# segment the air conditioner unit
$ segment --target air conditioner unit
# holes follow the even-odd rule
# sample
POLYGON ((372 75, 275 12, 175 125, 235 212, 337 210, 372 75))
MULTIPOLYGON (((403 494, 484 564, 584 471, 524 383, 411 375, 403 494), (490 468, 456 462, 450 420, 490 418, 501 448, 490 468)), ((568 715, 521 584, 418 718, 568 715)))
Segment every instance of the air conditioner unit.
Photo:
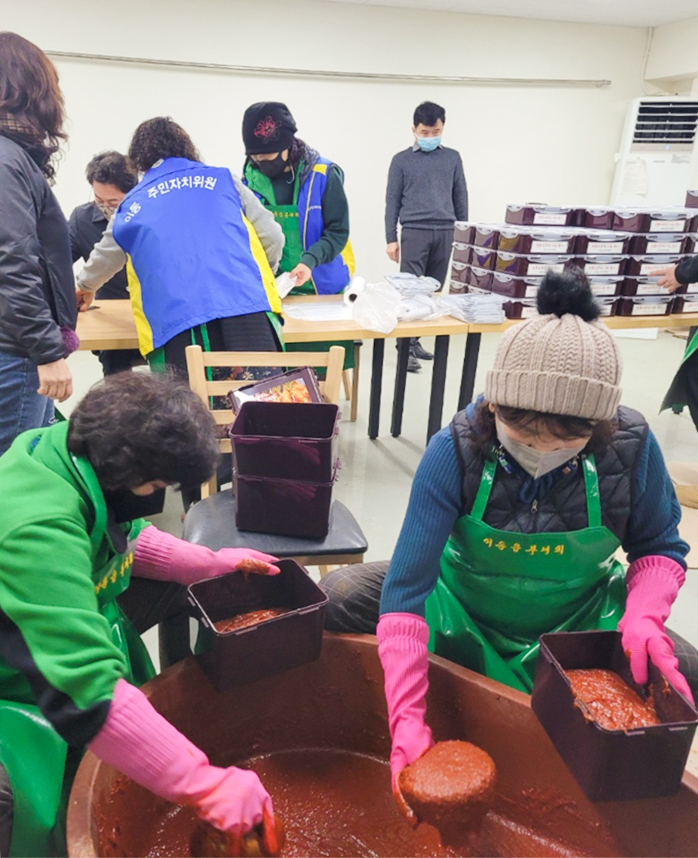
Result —
POLYGON ((696 143, 696 129, 698 122, 698 100, 694 97, 640 97, 631 102, 623 131, 620 151, 616 157, 616 168, 611 196, 611 204, 623 206, 684 206, 687 189, 695 185, 694 174, 698 160, 698 147, 696 143))

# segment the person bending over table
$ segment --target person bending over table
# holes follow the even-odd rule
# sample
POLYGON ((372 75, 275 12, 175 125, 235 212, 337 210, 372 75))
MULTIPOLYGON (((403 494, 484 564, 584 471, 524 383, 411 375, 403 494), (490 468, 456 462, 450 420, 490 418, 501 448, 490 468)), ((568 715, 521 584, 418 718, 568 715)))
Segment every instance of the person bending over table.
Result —
POLYGON ((182 380, 170 374, 136 372, 111 375, 88 393, 66 422, 22 433, 0 461, 0 716, 0 855, 65 855, 62 836, 69 785, 84 747, 160 797, 194 807, 199 816, 221 829, 246 830, 261 821, 264 808, 271 812, 270 798, 253 772, 211 766, 206 756, 154 710, 138 687, 155 674, 140 634, 168 616, 186 610, 186 584, 231 572, 244 560, 247 571, 277 574, 274 558, 249 549, 224 549, 214 552, 162 532, 138 516, 162 510, 165 485, 197 486, 210 477, 218 458, 214 422, 206 407, 182 380))
POLYGON ((196 343, 208 351, 278 351, 282 346, 280 317, 281 306, 273 274, 281 257, 284 235, 272 216, 228 169, 204 165, 187 133, 169 117, 158 117, 142 123, 136 130, 129 148, 128 159, 143 178, 122 200, 103 237, 78 277, 78 301, 85 310, 97 290, 128 262, 129 289, 141 353, 153 367, 169 365, 186 375, 185 348, 196 343))
MULTIPOLYGON (((344 173, 337 164, 322 156, 304 141, 296 137, 297 125, 287 106, 279 102, 261 102, 249 106, 243 117, 242 133, 246 156, 243 172, 243 181, 272 215, 283 231, 285 240, 278 272, 288 273, 295 283, 290 295, 338 294, 344 291, 354 273, 355 267, 352 247, 349 237, 349 208, 343 185, 344 173)), ((339 345, 345 348, 344 370, 355 367, 353 341, 332 342, 289 344, 288 351, 327 351, 331 345, 339 345)))
MULTIPOLYGON (((79 259, 88 260, 94 246, 99 243, 109 222, 126 194, 137 184, 137 176, 130 168, 124 155, 115 151, 105 151, 94 156, 86 166, 86 177, 94 195, 94 200, 77 206, 71 214, 69 220, 70 240, 73 263, 79 259)), ((136 349, 109 349, 96 352, 103 369, 104 376, 131 369, 133 363, 142 361, 140 353, 136 349)), ((126 269, 122 267, 116 274, 99 289, 96 295, 98 300, 129 299, 126 269)))
POLYGON ((326 575, 321 585, 330 597, 326 625, 331 630, 378 634, 392 740, 391 768, 393 779, 433 743, 425 721, 428 650, 519 690, 530 693, 542 632, 620 628, 636 682, 647 682, 649 658, 687 699, 698 689, 698 651, 663 626, 685 577, 687 546, 677 535, 680 510, 656 439, 641 414, 620 404, 621 358, 612 333, 598 320, 599 311, 583 273, 547 274, 538 292, 539 316, 512 327, 502 337, 486 381, 485 396, 455 415, 451 425, 433 436, 414 478, 408 509, 391 562, 350 567, 326 575), (615 556, 621 544, 631 561, 627 573, 615 556))

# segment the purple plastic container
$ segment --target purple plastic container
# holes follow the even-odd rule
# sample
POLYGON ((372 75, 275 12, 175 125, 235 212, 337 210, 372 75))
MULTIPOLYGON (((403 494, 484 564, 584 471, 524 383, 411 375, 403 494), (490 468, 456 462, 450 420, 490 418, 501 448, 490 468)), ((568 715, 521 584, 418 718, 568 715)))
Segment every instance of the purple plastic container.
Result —
POLYGON ((666 296, 668 293, 662 287, 658 286, 658 278, 654 276, 639 275, 637 276, 624 278, 621 288, 621 296, 645 296, 662 295, 666 296))
POLYGON ((642 276, 654 276, 659 271, 670 266, 678 264, 684 257, 678 254, 666 254, 650 255, 647 254, 643 255, 631 255, 627 257, 624 274, 629 277, 642 276))
POLYGON ((635 255, 680 254, 687 252, 688 236, 682 233, 668 233, 656 232, 635 235, 630 242, 629 253, 635 255))
POLYGON ((488 291, 491 291, 492 271, 474 266, 469 266, 467 270, 467 283, 469 286, 488 291))
POLYGON ((454 259, 451 266, 451 288, 452 288, 454 281, 460 284, 467 284, 467 270, 469 265, 454 259))
POLYGON ((608 317, 617 315, 617 311, 619 300, 617 297, 596 297, 596 302, 600 308, 600 317, 608 317))
POLYGON ((623 652, 620 633, 613 630, 546 634, 541 636, 531 706, 564 761, 588 797, 595 802, 650 798, 672 795, 678 791, 698 719, 698 713, 675 689, 666 683, 654 666, 650 664, 650 690, 661 725, 628 731, 608 730, 587 719, 575 699, 564 671, 571 669, 611 669, 644 698, 643 690, 634 683, 627 660, 623 652))
POLYGON ((618 300, 616 315, 623 316, 653 316, 670 315, 672 311, 673 299, 673 295, 653 295, 629 297, 621 296, 618 300))
POLYGON ((549 253, 556 254, 570 254, 573 250, 577 235, 574 230, 524 226, 501 226, 500 231, 498 249, 509 253, 526 254, 530 253, 537 254, 549 253))
POLYGON ((672 311, 673 314, 694 313, 698 313, 698 294, 694 293, 692 294, 686 294, 678 295, 674 300, 672 311))
POLYGON ((672 209, 668 210, 660 210, 650 211, 649 216, 649 226, 646 232, 684 233, 687 231, 687 227, 691 219, 689 214, 683 209, 672 209))
POLYGON ((536 298, 527 299, 525 298, 520 300, 510 301, 503 304, 505 315, 508 319, 525 319, 537 317, 538 314, 536 298))
POLYGON ((614 210, 606 207, 596 207, 584 209, 581 224, 583 227, 597 230, 610 230, 613 228, 614 214, 614 210))
POLYGON ((690 189, 687 191, 685 204, 687 208, 698 208, 698 189, 690 189))
POLYGON ((516 205, 512 204, 507 206, 505 222, 525 225, 570 226, 575 225, 577 210, 571 207, 561 207, 542 204, 534 204, 516 205))
POLYGON ((496 250, 479 246, 473 246, 471 249, 471 265, 476 268, 480 268, 490 271, 494 268, 496 257, 496 250))
POLYGON ((585 255, 577 258, 577 263, 587 276, 614 276, 623 275, 627 257, 620 255, 585 255))
POLYGON ((338 454, 339 408, 332 404, 295 404, 251 401, 244 403, 229 432, 233 450, 233 469, 239 476, 266 477, 294 480, 328 482, 333 480, 338 454))
POLYGON ((635 233, 645 233, 650 231, 649 228, 650 216, 646 211, 635 209, 615 209, 613 215, 613 220, 612 229, 635 233))
POLYGON ((591 290, 594 295, 599 298, 613 297, 619 295, 626 278, 622 276, 611 276, 607 277, 599 276, 589 277, 591 290))
POLYGON ((469 245, 473 243, 475 229, 475 225, 468 222, 455 222, 454 227, 454 240, 469 245))
POLYGON ((188 598, 203 625, 197 646, 197 658, 214 687, 219 691, 259 680, 320 658, 325 610, 328 598, 297 562, 285 559, 276 562, 281 571, 278 576, 246 575, 236 572, 193 584, 188 587, 188 598), (289 613, 233 631, 222 633, 213 628, 216 622, 244 613, 273 607, 290 608, 289 613))
POLYGON ((470 264, 472 261, 472 246, 457 242, 454 241, 453 246, 453 260, 463 264, 470 264))
POLYGON ((478 223, 474 225, 474 233, 472 243, 475 247, 488 248, 496 251, 499 238, 499 230, 500 224, 482 224, 478 223))
POLYGON ((327 482, 285 479, 276 479, 265 477, 243 476, 233 471, 233 491, 235 502, 235 522, 239 530, 318 539, 324 538, 329 531, 329 526, 334 478, 327 482))
POLYGON ((632 234, 607 230, 585 230, 576 236, 574 252, 580 255, 627 254, 632 234))
POLYGON ((511 298, 535 298, 543 278, 541 277, 520 277, 495 271, 492 276, 491 291, 498 294, 507 296, 511 298))
POLYGON ((547 254, 543 255, 523 254, 515 254, 498 251, 495 266, 497 271, 521 277, 542 276, 550 269, 556 272, 561 272, 567 268, 575 266, 576 257, 569 255, 563 255, 547 254))

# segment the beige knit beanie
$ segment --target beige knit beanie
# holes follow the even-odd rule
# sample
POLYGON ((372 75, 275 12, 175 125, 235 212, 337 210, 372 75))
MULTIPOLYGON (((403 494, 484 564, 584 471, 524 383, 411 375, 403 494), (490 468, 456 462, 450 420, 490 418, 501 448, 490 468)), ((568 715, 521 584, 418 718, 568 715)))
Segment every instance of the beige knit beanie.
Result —
POLYGON ((547 275, 540 287, 537 308, 548 313, 511 327, 505 334, 497 350, 493 366, 487 373, 484 398, 495 404, 540 412, 599 420, 610 419, 616 412, 621 396, 620 380, 622 368, 621 356, 611 332, 601 323, 593 320, 598 313, 588 283, 582 274, 547 275))

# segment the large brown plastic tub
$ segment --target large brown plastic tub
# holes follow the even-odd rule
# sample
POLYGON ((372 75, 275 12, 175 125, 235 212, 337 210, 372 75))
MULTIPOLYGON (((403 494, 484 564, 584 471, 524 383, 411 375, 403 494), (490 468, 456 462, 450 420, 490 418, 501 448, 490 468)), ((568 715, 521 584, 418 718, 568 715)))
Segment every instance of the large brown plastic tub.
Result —
MULTIPOLYGON (((492 834, 486 854, 508 856, 695 856, 698 852, 698 778, 685 774, 680 791, 670 798, 594 804, 588 800, 567 769, 530 708, 529 697, 436 657, 430 656, 428 719, 437 739, 465 739, 480 745, 493 757, 498 769, 497 798, 482 830, 492 834)), ((251 755, 310 748, 341 749, 388 758, 390 745, 382 677, 375 637, 326 635, 320 659, 283 674, 221 693, 215 691, 194 659, 187 659, 149 682, 144 688, 154 706, 220 765, 236 764, 251 755)), ((162 801, 125 779, 88 752, 81 763, 72 791, 68 817, 68 852, 71 857, 138 855, 139 832, 162 816, 162 801)), ((386 770, 386 791, 391 788, 386 770)))

